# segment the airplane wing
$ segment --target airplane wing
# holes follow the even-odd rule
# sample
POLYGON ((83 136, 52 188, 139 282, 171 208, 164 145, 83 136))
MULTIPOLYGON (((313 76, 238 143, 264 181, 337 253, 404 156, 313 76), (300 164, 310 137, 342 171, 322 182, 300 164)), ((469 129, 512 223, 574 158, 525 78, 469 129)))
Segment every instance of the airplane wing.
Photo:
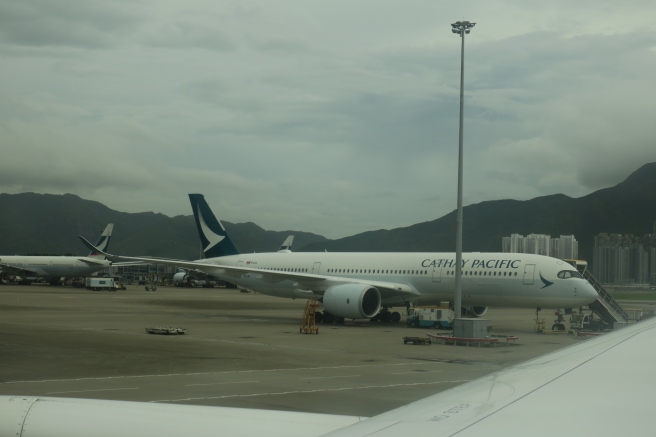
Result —
POLYGON ((656 317, 655 317, 520 364, 369 419, 356 417, 216 407, 76 399, 8 396, 0 396, 0 436, 34 436, 65 435, 70 437, 122 435, 126 437, 146 436, 169 437, 180 435, 271 436, 389 437, 410 436, 437 436, 477 437, 484 436, 551 437, 555 434, 576 435, 652 435, 653 429, 653 363, 656 356, 656 317))
POLYGON ((270 436, 274 437, 317 436, 359 421, 359 417, 235 408, 113 401, 76 399, 71 398, 0 396, 0 436, 55 436, 80 437, 119 436, 130 437, 215 436, 270 436))
POLYGON ((485 435, 522 436, 552 436, 560 431, 567 435, 622 435, 629 431, 636 435, 650 435, 653 431, 652 415, 654 398, 652 380, 654 360, 656 356, 656 317, 652 318, 509 368, 326 435, 333 437, 357 436, 394 437, 409 435, 476 437, 485 435))
POLYGON ((415 297, 420 295, 418 291, 408 284, 366 280, 334 276, 328 276, 305 273, 267 270, 245 267, 226 266, 218 264, 160 258, 130 257, 114 255, 103 252, 96 248, 87 240, 83 237, 79 236, 82 242, 88 247, 96 250, 111 261, 126 262, 139 262, 163 264, 186 269, 199 271, 214 276, 219 275, 239 277, 245 274, 257 275, 260 280, 274 283, 286 280, 296 281, 299 289, 307 289, 320 294, 332 286, 343 284, 363 284, 372 286, 377 288, 383 298, 404 295, 415 297))
POLYGON ((86 264, 91 267, 100 267, 105 266, 109 267, 108 263, 104 262, 106 260, 102 259, 98 260, 94 260, 89 258, 78 258, 78 260, 86 264))
POLYGON ((29 275, 36 276, 43 275, 45 272, 35 269, 30 269, 0 262, 0 268, 3 272, 15 275, 27 276, 29 275))

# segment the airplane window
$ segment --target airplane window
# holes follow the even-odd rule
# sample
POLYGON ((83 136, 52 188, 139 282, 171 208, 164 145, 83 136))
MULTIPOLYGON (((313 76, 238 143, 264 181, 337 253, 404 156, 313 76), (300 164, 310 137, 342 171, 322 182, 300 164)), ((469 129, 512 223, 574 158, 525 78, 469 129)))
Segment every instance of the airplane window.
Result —
POLYGON ((562 279, 573 278, 581 278, 581 275, 576 271, 572 271, 566 270, 558 273, 557 276, 562 279))

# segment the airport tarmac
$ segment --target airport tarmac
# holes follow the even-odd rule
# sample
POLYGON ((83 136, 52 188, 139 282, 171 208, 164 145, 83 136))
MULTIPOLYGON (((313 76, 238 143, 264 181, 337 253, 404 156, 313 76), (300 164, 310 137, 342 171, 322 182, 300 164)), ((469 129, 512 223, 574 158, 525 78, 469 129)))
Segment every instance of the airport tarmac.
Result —
MULTIPOLYGON (((35 395, 256 408, 349 415, 372 416, 401 406, 528 359, 583 341, 571 335, 538 334, 534 332, 535 313, 529 309, 491 308, 484 317, 491 320, 494 334, 519 336, 516 346, 474 347, 443 345, 404 345, 403 336, 423 336, 434 329, 409 329, 404 323, 384 324, 365 321, 348 322, 343 325, 320 325, 319 335, 298 333, 305 301, 284 299, 226 289, 193 289, 160 287, 155 291, 145 291, 143 287, 129 286, 127 291, 97 292, 67 287, 0 285, 0 395, 35 395), (145 327, 170 326, 187 328, 187 335, 167 336, 146 334, 145 327)), ((554 318, 552 309, 540 313, 549 326, 554 318)))

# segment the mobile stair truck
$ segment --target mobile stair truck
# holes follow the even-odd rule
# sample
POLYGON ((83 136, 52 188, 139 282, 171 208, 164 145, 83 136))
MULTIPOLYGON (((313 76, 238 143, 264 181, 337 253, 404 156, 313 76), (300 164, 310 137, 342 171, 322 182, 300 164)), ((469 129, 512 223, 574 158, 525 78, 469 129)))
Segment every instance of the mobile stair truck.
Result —
POLYGON ((439 306, 419 306, 408 309, 407 321, 407 325, 411 327, 422 327, 442 329, 453 329, 454 311, 447 307, 439 306))

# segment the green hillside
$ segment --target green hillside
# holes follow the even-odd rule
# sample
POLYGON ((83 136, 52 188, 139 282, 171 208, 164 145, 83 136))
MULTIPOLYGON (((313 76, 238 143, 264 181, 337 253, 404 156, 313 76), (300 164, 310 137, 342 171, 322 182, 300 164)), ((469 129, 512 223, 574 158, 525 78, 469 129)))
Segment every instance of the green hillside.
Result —
MULTIPOLYGON (((652 232, 656 214, 656 163, 651 163, 643 166, 615 187, 600 190, 580 198, 573 198, 560 194, 540 197, 525 201, 507 200, 489 201, 463 207, 463 251, 500 252, 502 237, 517 233, 524 235, 532 233, 545 234, 555 237, 574 234, 579 243, 579 258, 591 261, 594 236, 600 232, 631 233, 638 235, 652 232)), ((455 211, 436 220, 396 229, 372 231, 337 240, 328 240, 311 244, 299 250, 308 251, 455 251, 455 235, 456 215, 455 211)))
MULTIPOLYGON (((115 211, 97 202, 82 199, 74 195, 51 195, 25 193, 13 195, 0 194, 0 254, 65 254, 84 255, 87 251, 77 238, 79 234, 94 242, 102 230, 110 221, 115 225, 110 251, 117 254, 154 256, 185 259, 199 259, 200 247, 193 216, 170 217, 150 212, 132 214, 115 211)), ((652 232, 656 214, 656 162, 643 166, 615 187, 600 190, 578 199, 559 194, 540 197, 525 201, 499 200, 470 205, 464 208, 463 247, 465 251, 501 251, 501 237, 516 233, 522 234, 575 235, 579 243, 579 258, 592 260, 593 237, 600 232, 629 233, 640 235, 652 232)), ((223 223, 241 252, 260 252, 275 251, 289 234, 295 234, 294 251, 455 251, 455 211, 435 220, 397 229, 371 231, 336 240, 328 240, 316 234, 294 231, 266 231, 253 223, 223 223)))
MULTIPOLYGON (((200 244, 193 216, 181 216, 171 217, 150 212, 132 214, 115 211, 97 202, 86 200, 72 194, 58 195, 24 193, 14 195, 0 194, 0 254, 9 255, 22 254, 85 255, 89 253, 76 236, 81 235, 94 242, 108 223, 115 223, 110 249, 112 253, 130 255, 144 255, 184 259, 197 259, 200 255, 200 244)), ((261 252, 277 250, 289 234, 295 234, 294 249, 326 238, 312 233, 293 231, 266 231, 253 223, 235 224, 223 221, 224 225, 241 252, 261 252)))

